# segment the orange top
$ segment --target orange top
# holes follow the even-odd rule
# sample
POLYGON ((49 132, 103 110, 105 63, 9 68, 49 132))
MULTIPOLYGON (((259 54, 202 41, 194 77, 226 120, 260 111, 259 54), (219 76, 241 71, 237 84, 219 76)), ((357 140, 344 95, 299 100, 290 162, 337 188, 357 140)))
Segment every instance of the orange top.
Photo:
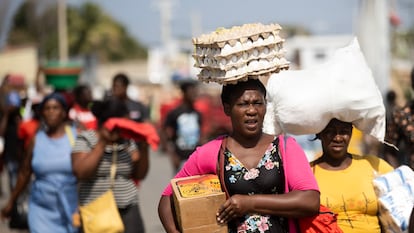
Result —
POLYGON ((18 128, 18 137, 24 141, 24 147, 26 148, 28 145, 30 141, 35 135, 39 126, 39 121, 35 119, 31 119, 21 123, 18 128))

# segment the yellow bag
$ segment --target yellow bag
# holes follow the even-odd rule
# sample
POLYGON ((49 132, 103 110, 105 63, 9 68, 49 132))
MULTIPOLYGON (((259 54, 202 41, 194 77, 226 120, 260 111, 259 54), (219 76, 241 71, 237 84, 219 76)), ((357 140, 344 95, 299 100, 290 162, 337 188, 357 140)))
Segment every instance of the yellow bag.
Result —
POLYGON ((114 196, 112 190, 108 190, 108 191, 90 203, 86 205, 79 208, 80 210, 84 233, 120 233, 124 232, 124 226, 114 199, 114 196))
POLYGON ((109 190, 102 195, 91 202, 83 206, 79 207, 84 233, 120 233, 124 232, 124 226, 118 210, 112 190, 116 171, 117 151, 117 147, 118 146, 114 145, 113 152, 111 168, 111 185, 109 190))

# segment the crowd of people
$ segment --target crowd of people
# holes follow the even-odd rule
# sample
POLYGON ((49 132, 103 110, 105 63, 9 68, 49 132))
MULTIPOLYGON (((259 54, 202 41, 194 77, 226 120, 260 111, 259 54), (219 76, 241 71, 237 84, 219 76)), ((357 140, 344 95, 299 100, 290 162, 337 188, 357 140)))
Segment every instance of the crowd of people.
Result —
MULTIPOLYGON (((297 219, 318 215, 321 205, 329 207, 336 215, 338 226, 345 232, 382 232, 378 201, 372 181, 377 175, 386 174, 404 163, 414 169, 414 158, 412 154, 414 140, 413 113, 414 104, 410 101, 403 107, 393 106, 387 109, 387 127, 385 140, 401 149, 386 146, 376 155, 359 155, 351 152, 349 147, 355 124, 333 117, 323 130, 315 134, 313 141, 320 140, 321 156, 314 161, 309 161, 300 145, 291 136, 266 134, 263 130, 263 123, 266 112, 266 87, 260 79, 250 78, 233 84, 223 85, 220 97, 224 113, 231 124, 231 129, 218 137, 208 138, 202 133, 203 121, 207 120, 197 108, 195 102, 198 96, 197 82, 191 79, 178 84, 182 97, 181 101, 167 113, 158 130, 161 138, 165 140, 166 152, 170 158, 175 178, 207 174, 222 175, 217 172, 223 170, 221 184, 228 197, 217 211, 216 219, 218 224, 227 225, 230 233, 247 232, 298 232, 297 219)), ((9 179, 10 197, 1 210, 1 218, 10 218, 20 196, 26 192, 30 193, 27 221, 30 232, 82 232, 81 224, 74 224, 74 217, 80 205, 87 205, 113 186, 109 178, 113 154, 117 153, 116 162, 117 168, 113 189, 115 200, 126 232, 146 232, 138 199, 139 181, 146 178, 149 168, 149 143, 141 138, 133 138, 104 126, 109 119, 128 119, 135 122, 152 125, 148 106, 129 98, 127 94, 129 79, 125 74, 117 74, 112 81, 111 94, 100 100, 93 99, 91 89, 88 85, 79 85, 72 90, 73 101, 64 94, 57 92, 47 94, 39 102, 32 102, 29 109, 23 108, 28 100, 20 100, 18 92, 9 86, 7 75, 3 80, 1 87, 1 103, 0 134, 5 140, 1 158, 9 179), (29 118, 25 118, 22 109, 31 113, 29 118)), ((159 218, 167 233, 181 232, 174 211, 171 185, 166 185, 158 204, 159 218)), ((414 91, 414 68, 411 74, 412 87, 414 91)), ((390 103, 395 99, 395 93, 391 92, 390 103)))
POLYGON ((137 182, 146 177, 149 167, 149 147, 144 135, 140 138, 121 135, 118 130, 109 130, 102 125, 109 119, 119 118, 150 125, 148 106, 130 99, 126 95, 129 79, 125 74, 119 74, 114 77, 110 95, 100 100, 93 99, 90 85, 80 84, 71 90, 56 90, 46 95, 38 101, 21 99, 17 89, 12 86, 7 75, 3 80, 1 92, 2 96, 0 132, 5 141, 5 147, 1 156, 2 166, 6 167, 9 183, 9 197, 5 205, 1 207, 1 219, 11 218, 9 227, 27 229, 31 232, 78 232, 82 230, 79 224, 75 224, 79 206, 87 203, 96 198, 108 189, 107 178, 113 151, 117 149, 118 157, 116 163, 118 167, 115 178, 114 193, 117 206, 125 226, 125 232, 146 232, 138 204, 138 191, 137 182), (25 192, 29 192, 26 222, 21 222, 17 225, 12 224, 18 200, 25 192), (23 119, 23 111, 30 111, 29 118, 23 119), (31 101, 29 109, 22 101, 31 101))

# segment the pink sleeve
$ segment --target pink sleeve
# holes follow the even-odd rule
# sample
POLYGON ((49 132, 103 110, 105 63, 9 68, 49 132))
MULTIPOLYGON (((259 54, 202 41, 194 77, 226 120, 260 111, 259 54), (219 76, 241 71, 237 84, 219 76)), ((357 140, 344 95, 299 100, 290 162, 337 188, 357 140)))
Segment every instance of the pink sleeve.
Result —
POLYGON ((279 139, 284 169, 285 172, 286 186, 285 188, 286 192, 294 190, 314 190, 319 191, 318 185, 310 167, 309 163, 303 150, 293 137, 288 137, 280 136, 279 139), (285 138, 287 138, 286 149, 284 141, 285 138))
MULTIPOLYGON (((222 136, 218 138, 213 140, 204 145, 199 147, 191 154, 189 158, 184 164, 182 169, 176 174, 174 178, 178 178, 206 174, 216 174, 216 170, 218 155, 222 140, 222 136)), ((172 195, 172 189, 171 184, 168 184, 161 195, 168 196, 172 195)))

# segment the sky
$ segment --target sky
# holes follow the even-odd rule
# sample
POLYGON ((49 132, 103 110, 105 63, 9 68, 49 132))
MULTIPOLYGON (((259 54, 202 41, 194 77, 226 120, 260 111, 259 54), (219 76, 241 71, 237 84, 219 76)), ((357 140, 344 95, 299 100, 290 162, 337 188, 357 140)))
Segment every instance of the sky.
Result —
MULTIPOLYGON (((355 19, 358 14, 359 0, 312 0, 290 0, 286 1, 272 0, 257 0, 253 1, 241 0, 210 0, 206 1, 192 0, 170 0, 172 4, 171 11, 171 33, 173 37, 185 37, 198 36, 202 33, 209 33, 219 27, 229 27, 246 23, 278 23, 282 26, 295 24, 307 28, 314 34, 353 34, 355 27, 355 19)), ((160 21, 160 12, 158 6, 159 0, 88 0, 101 6, 103 10, 125 25, 130 33, 142 43, 147 46, 156 46, 161 42, 160 21)), ((399 16, 406 19, 403 23, 413 22, 411 15, 414 10, 413 0, 394 0, 399 16), (409 11, 406 5, 410 5, 409 11)), ((67 0, 68 4, 81 4, 86 0, 67 0)))
MULTIPOLYGON (((132 36, 148 47, 160 45, 161 39, 159 2, 166 1, 171 2, 171 36, 188 38, 210 32, 220 27, 228 27, 250 23, 278 23, 282 26, 287 25, 296 25, 304 27, 314 34, 353 34, 356 29, 359 4, 363 1, 379 1, 377 0, 289 0, 285 1, 275 0, 210 0, 206 1, 192 0, 65 0, 70 5, 80 5, 87 1, 93 2, 101 6, 104 11, 125 26, 132 36)), ((407 28, 414 25, 414 0, 384 0, 391 3, 402 20, 401 28, 407 28)), ((0 6, 5 9, 6 4, 20 5, 23 0, 0 0, 0 6)), ((1 36, 5 34, 0 29, 0 42, 5 40, 1 36)), ((10 11, 14 7, 10 6, 6 8, 10 11)), ((2 26, 8 23, 1 21, 2 26)))

